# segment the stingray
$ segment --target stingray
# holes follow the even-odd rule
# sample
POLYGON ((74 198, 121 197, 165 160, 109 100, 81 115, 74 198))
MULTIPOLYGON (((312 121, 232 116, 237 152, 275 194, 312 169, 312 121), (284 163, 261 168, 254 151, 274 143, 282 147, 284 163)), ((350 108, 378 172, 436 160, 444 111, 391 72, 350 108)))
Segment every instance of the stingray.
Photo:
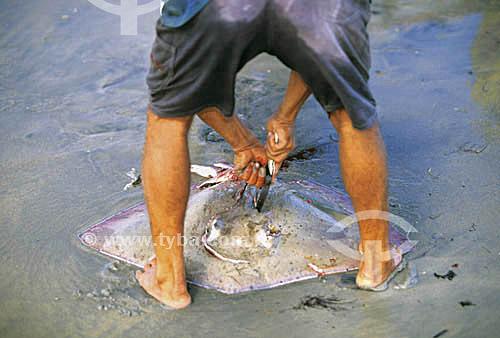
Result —
MULTIPOLYGON (((258 189, 247 187, 244 182, 235 180, 231 166, 218 167, 192 165, 190 171, 211 178, 201 184, 192 186, 185 219, 185 231, 183 239, 187 282, 192 284, 230 294, 269 288, 322 276, 355 270, 359 268, 359 255, 356 249, 359 241, 359 233, 357 224, 350 215, 354 213, 350 198, 342 191, 304 180, 284 182, 278 180, 271 186, 266 202, 260 212, 255 208, 258 189)), ((78 235, 83 244, 101 253, 142 268, 154 255, 147 211, 144 203, 140 203, 102 221, 78 235)), ((390 242, 405 253, 411 250, 415 243, 408 239, 408 229, 402 229, 390 223, 390 242)))

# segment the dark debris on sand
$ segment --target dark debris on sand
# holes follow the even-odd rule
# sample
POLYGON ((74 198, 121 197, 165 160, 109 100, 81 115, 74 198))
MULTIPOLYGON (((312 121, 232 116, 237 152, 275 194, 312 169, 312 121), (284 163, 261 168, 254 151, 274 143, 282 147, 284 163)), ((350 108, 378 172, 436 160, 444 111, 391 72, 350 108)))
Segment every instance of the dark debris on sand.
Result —
POLYGON ((440 331, 433 336, 433 338, 437 338, 442 336, 449 331, 446 329, 444 329, 440 331))
POLYGON ((477 305, 468 300, 465 301, 460 301, 459 304, 463 307, 470 306, 474 306, 477 305))
POLYGON ((308 296, 303 297, 300 302, 297 306, 293 307, 294 310, 306 310, 310 308, 323 309, 330 310, 334 312, 348 310, 344 306, 340 306, 345 304, 355 302, 353 301, 348 301, 340 299, 335 296, 328 297, 319 295, 315 296, 311 295, 306 295, 308 296))
POLYGON ((434 273, 434 276, 439 279, 444 279, 453 280, 453 279, 456 275, 456 273, 454 271, 450 270, 446 273, 447 274, 441 275, 437 273, 434 273))

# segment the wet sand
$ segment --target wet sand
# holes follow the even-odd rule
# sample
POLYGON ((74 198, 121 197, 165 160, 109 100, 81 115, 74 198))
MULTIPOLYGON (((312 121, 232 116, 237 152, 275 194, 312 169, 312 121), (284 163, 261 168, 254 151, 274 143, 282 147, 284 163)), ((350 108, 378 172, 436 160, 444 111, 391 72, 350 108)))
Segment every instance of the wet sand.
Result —
MULTIPOLYGON (((496 1, 374 0, 371 26, 372 56, 371 84, 378 102, 378 112, 389 155, 391 211, 405 218, 420 231, 413 236, 420 244, 409 257, 421 275, 418 287, 377 294, 353 290, 354 275, 345 275, 289 285, 271 290, 229 296, 191 286, 193 305, 180 312, 166 311, 142 291, 133 276, 134 269, 87 250, 79 242, 76 235, 92 224, 142 200, 141 189, 122 191, 130 167, 140 168, 145 123, 146 89, 144 80, 157 12, 140 16, 138 36, 120 36, 119 18, 98 9, 86 1, 43 0, 35 2, 3 1, 0 16, 0 157, 1 161, 0 264, 3 269, 0 280, 0 333, 1 337, 122 336, 147 336, 318 337, 335 336, 378 337, 432 337, 443 331, 442 337, 494 337, 500 328, 497 316, 500 243, 498 232, 500 176, 500 84, 499 43, 500 3, 496 1), (334 300, 325 308, 303 298, 311 294, 334 300), (433 273, 446 274, 450 269, 457 274, 452 280, 436 278, 433 273), (464 300, 476 305, 461 306, 464 300)), ((270 55, 262 55, 246 66, 239 76, 237 87, 237 110, 262 141, 266 118, 277 108, 286 86, 289 71, 270 55)), ((320 145, 311 160, 294 162, 281 178, 302 178, 342 188, 334 132, 318 104, 311 98, 300 112, 297 128, 297 149, 320 145)), ((218 159, 232 160, 230 148, 196 120, 190 135, 192 163, 209 163, 218 159)))

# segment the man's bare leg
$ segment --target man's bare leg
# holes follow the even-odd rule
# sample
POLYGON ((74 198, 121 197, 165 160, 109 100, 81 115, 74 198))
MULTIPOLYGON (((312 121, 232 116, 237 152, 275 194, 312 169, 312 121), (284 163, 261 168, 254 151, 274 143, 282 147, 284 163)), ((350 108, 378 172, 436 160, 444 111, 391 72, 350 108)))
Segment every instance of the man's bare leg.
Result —
POLYGON ((143 288, 152 296, 166 305, 179 310, 189 305, 191 301, 186 285, 182 243, 180 243, 184 228, 184 219, 189 193, 190 178, 187 136, 193 117, 171 118, 160 118, 148 110, 147 117, 147 125, 142 170, 144 193, 149 215, 156 258, 145 266, 144 272, 138 270, 136 277, 143 288))
MULTIPOLYGON (((365 130, 355 129, 348 114, 345 110, 341 109, 330 114, 330 120, 339 134, 339 149, 341 168, 344 185, 352 200, 356 212, 372 210, 388 211, 386 149, 377 123, 370 128, 365 130)), ((360 287, 375 287, 384 281, 394 269, 401 259, 400 255, 393 260, 390 255, 388 222, 380 219, 369 220, 359 221, 361 240, 359 249, 363 252, 363 259, 360 265, 360 269, 356 279, 356 284, 360 287)))

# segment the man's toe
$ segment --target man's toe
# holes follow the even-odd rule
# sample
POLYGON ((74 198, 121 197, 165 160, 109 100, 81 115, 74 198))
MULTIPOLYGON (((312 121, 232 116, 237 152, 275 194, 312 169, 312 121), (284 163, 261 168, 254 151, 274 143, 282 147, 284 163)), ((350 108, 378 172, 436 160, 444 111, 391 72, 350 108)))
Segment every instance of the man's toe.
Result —
POLYGON ((141 282, 144 272, 140 271, 142 270, 137 270, 135 276, 136 274, 136 279, 140 282, 141 282))

